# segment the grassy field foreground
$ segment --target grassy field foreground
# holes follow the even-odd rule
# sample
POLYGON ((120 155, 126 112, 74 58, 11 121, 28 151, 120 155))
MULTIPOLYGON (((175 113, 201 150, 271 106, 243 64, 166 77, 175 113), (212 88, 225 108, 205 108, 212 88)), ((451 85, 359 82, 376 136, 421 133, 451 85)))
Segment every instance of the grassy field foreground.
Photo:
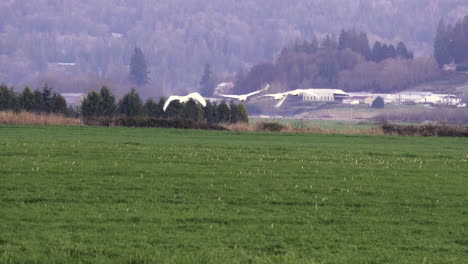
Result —
POLYGON ((465 263, 468 258, 468 180, 468 140, 463 138, 420 138, 410 137, 248 133, 159 129, 8 126, 0 126, 0 263, 433 263, 465 263))

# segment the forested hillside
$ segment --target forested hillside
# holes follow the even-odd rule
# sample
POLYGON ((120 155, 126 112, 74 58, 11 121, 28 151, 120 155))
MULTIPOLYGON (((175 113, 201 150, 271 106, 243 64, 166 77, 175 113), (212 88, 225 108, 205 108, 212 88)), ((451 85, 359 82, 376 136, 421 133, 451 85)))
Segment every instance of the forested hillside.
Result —
POLYGON ((47 81, 59 91, 84 91, 92 88, 97 89, 103 82, 115 87, 124 86, 123 90, 128 90, 128 68, 135 45, 140 47, 147 59, 150 83, 144 87, 139 88, 144 94, 155 96, 165 92, 197 89, 206 63, 210 63, 215 74, 231 73, 263 61, 270 61, 277 56, 285 45, 296 39, 310 40, 314 34, 320 38, 329 33, 339 34, 342 28, 355 28, 368 33, 371 44, 377 40, 397 43, 402 40, 417 54, 430 54, 438 21, 442 18, 451 23, 468 13, 468 3, 464 0, 287 0, 242 0, 238 1, 198 0, 79 0, 2 0, 0 6, 0 80, 12 85, 21 86, 25 84, 40 85, 47 81))

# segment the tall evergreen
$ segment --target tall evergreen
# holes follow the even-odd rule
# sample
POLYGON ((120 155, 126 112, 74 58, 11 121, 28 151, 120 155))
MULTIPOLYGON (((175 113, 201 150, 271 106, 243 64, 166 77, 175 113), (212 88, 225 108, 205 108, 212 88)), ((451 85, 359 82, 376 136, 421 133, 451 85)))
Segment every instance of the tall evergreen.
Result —
POLYGON ((400 41, 397 46, 396 51, 396 53, 397 57, 407 59, 412 59, 413 57, 413 53, 407 49, 406 45, 402 42, 400 41))
POLYGON ((372 51, 372 60, 376 62, 379 62, 383 60, 385 56, 384 53, 384 49, 381 42, 377 41, 374 44, 372 51))
POLYGON ((139 47, 135 47, 134 52, 131 58, 130 65, 130 77, 134 84, 141 86, 147 84, 149 80, 148 73, 149 75, 148 69, 147 62, 145 57, 142 51, 139 47))
POLYGON ((162 116, 163 111, 162 107, 151 98, 148 98, 144 105, 144 114, 150 117, 157 118, 161 118, 162 116))
POLYGON ((104 111, 103 112, 103 107, 102 98, 100 94, 95 91, 90 91, 92 92, 89 92, 85 99, 83 101, 81 107, 81 112, 84 117, 96 117, 101 116, 104 111))
POLYGON ((360 52, 363 57, 367 60, 370 60, 371 58, 371 51, 367 34, 363 32, 361 32, 359 36, 359 40, 360 52))
POLYGON ((222 123, 229 123, 230 121, 230 109, 228 105, 227 105, 225 101, 224 101, 218 105, 217 108, 218 119, 217 122, 222 123))
POLYGON ((27 111, 31 111, 34 110, 36 104, 35 97, 33 92, 28 85, 23 90, 21 94, 19 96, 19 102, 20 108, 27 111))
POLYGON ((110 90, 110 89, 105 86, 103 86, 100 91, 101 102, 102 106, 102 112, 101 114, 105 116, 113 116, 116 112, 117 108, 114 96, 110 90))
POLYGON ((16 94, 13 89, 9 88, 4 84, 0 84, 0 110, 16 110, 17 106, 17 101, 16 94))
POLYGON ((194 100, 190 99, 187 103, 184 104, 184 107, 182 113, 182 118, 184 119, 198 121, 198 111, 197 104, 194 100))
POLYGON ((35 102, 34 106, 32 110, 36 112, 41 112, 45 111, 45 107, 44 100, 42 93, 40 90, 36 90, 33 92, 34 96, 34 102, 35 102))
POLYGON ((53 93, 52 88, 47 85, 49 84, 45 84, 41 91, 42 97, 43 107, 42 111, 46 112, 50 112, 53 110, 54 104, 53 97, 53 93))
POLYGON ((143 114, 143 104, 141 99, 139 95, 133 87, 130 92, 125 95, 124 96, 120 101, 119 104, 119 113, 128 116, 138 116, 143 114))
POLYGON ((212 74, 211 66, 210 64, 206 64, 204 68, 204 69, 201 80, 200 81, 200 93, 204 96, 209 97, 207 96, 212 96, 214 91, 215 85, 212 74))
POLYGON ((177 100, 171 102, 166 110, 165 115, 167 118, 174 119, 180 118, 183 114, 184 109, 184 105, 178 101, 177 100))
POLYGON ((208 99, 206 107, 204 109, 204 114, 207 121, 207 122, 212 123, 216 123, 217 121, 216 109, 217 105, 216 104, 212 104, 208 99))
POLYGON ((449 53, 448 47, 449 43, 447 28, 445 24, 444 20, 441 20, 438 25, 435 39, 434 44, 434 56, 438 63, 440 67, 443 67, 443 65, 450 63, 451 59, 449 53))
POLYGON ((51 112, 62 114, 64 115, 67 114, 68 110, 67 103, 64 97, 57 93, 54 93, 52 97, 53 106, 52 107, 51 112))
POLYGON ((461 63, 465 61, 468 57, 468 52, 466 44, 468 39, 465 35, 462 22, 460 21, 455 24, 449 43, 449 52, 450 56, 454 61, 456 63, 461 63))

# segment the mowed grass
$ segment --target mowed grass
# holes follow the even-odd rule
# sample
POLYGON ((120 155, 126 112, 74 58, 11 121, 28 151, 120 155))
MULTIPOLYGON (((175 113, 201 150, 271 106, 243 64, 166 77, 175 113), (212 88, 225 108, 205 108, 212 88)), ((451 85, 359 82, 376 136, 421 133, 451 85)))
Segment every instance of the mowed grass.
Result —
POLYGON ((468 263, 468 140, 463 138, 422 138, 410 137, 253 133, 157 129, 72 127, 0 126, 0 263, 7 263, 468 263))

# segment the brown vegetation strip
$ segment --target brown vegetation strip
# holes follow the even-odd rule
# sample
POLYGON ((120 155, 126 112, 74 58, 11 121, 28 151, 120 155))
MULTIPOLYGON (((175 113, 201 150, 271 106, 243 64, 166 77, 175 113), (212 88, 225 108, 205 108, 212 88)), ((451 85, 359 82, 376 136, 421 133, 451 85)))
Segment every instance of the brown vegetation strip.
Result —
POLYGON ((82 120, 79 118, 66 117, 61 115, 53 114, 44 114, 25 112, 21 112, 17 113, 8 111, 4 112, 0 112, 0 124, 8 124, 31 125, 55 125, 78 126, 82 126, 83 124, 82 120))

